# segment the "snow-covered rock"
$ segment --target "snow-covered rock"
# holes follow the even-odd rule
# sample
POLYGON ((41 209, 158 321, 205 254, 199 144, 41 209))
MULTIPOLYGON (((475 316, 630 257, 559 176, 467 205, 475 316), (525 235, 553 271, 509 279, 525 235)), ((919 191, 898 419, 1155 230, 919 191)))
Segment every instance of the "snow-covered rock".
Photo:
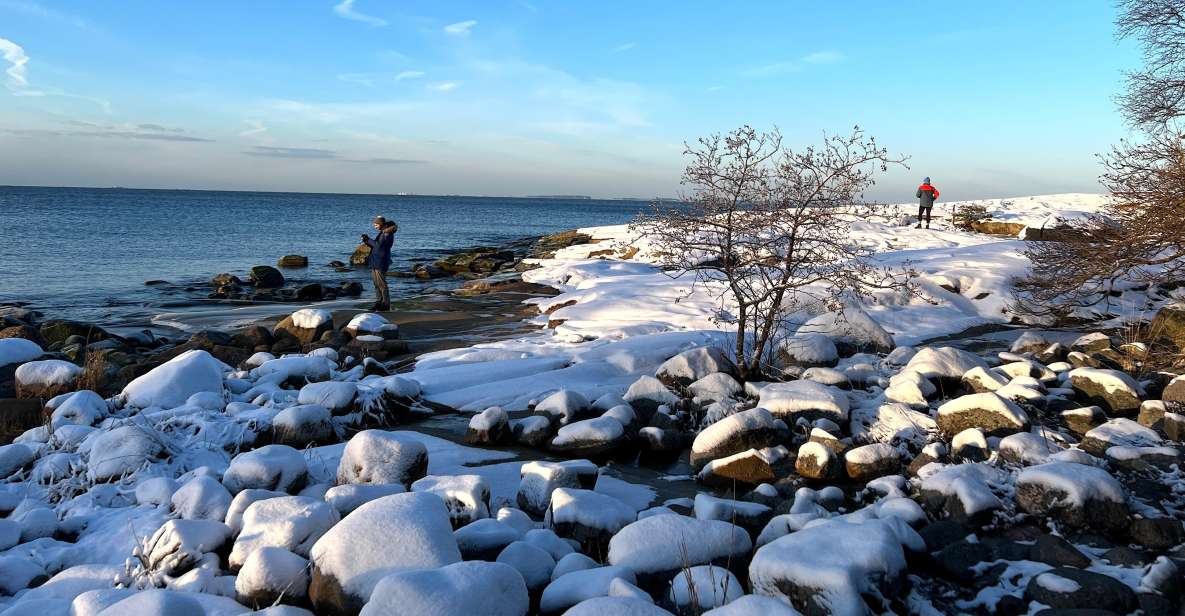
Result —
POLYGON ((141 551, 149 570, 171 576, 175 576, 187 571, 199 562, 205 554, 213 553, 224 547, 231 535, 231 529, 223 523, 209 520, 167 520, 152 536, 141 551))
POLYGON ((654 377, 642 376, 629 386, 624 396, 624 400, 628 403, 638 412, 641 417, 646 418, 660 406, 674 407, 680 403, 680 398, 669 390, 663 383, 654 377))
POLYGON ((389 495, 402 493, 407 491, 404 486, 397 484, 347 484, 329 488, 325 493, 325 501, 343 516, 347 515, 362 505, 373 500, 389 495))
POLYGON ((952 436, 969 428, 978 428, 986 434, 1001 436, 1028 429, 1029 419, 1024 410, 1015 403, 991 392, 965 395, 947 402, 939 407, 937 422, 939 429, 945 434, 952 436))
POLYGON ((474 561, 456 563, 431 570, 393 572, 382 579, 376 586, 361 614, 365 616, 384 616, 390 614, 440 614, 506 616, 525 616, 531 604, 522 576, 512 567, 503 563, 474 561))
POLYGON ((519 540, 509 544, 497 556, 496 561, 511 566, 522 576, 527 588, 531 592, 541 591, 551 580, 551 576, 556 564, 554 557, 544 549, 526 541, 519 540))
POLYGON ((299 605, 306 602, 310 578, 308 559, 279 547, 261 547, 250 554, 243 563, 236 576, 234 586, 237 601, 246 605, 257 607, 265 607, 281 601, 299 605))
POLYGON ((686 386, 710 374, 717 373, 723 373, 732 376, 737 374, 737 367, 727 353, 716 347, 708 346, 693 349, 679 353, 659 366, 655 374, 658 379, 673 386, 686 386))
POLYGON ((926 347, 919 350, 915 356, 906 364, 904 371, 913 371, 928 379, 935 380, 945 380, 949 382, 957 382, 969 371, 977 367, 985 369, 989 368, 986 362, 978 356, 963 350, 950 347, 926 347))
POLYGON ((758 406, 768 410, 774 417, 785 420, 787 424, 793 424, 799 419, 811 421, 821 418, 826 418, 840 424, 847 423, 850 404, 849 396, 841 390, 810 381, 790 381, 792 382, 770 384, 761 389, 758 406))
POLYGON ((608 560, 610 564, 627 568, 635 573, 644 589, 666 588, 675 574, 684 567, 711 564, 721 566, 736 565, 744 561, 752 548, 751 536, 743 529, 730 523, 716 520, 701 520, 680 515, 656 515, 637 520, 619 531, 609 543, 608 560))
POLYGON ((327 443, 336 440, 336 433, 332 421, 332 414, 330 410, 320 405, 299 405, 286 408, 275 414, 271 423, 274 443, 300 448, 312 444, 327 443))
POLYGON ((578 458, 601 459, 612 455, 625 445, 625 426, 615 418, 603 416, 596 418, 578 421, 561 426, 549 445, 551 450, 564 456, 578 458))
POLYGON ((470 523, 456 530, 454 534, 458 547, 464 560, 494 560, 499 553, 510 544, 521 539, 522 535, 517 528, 494 518, 483 518, 470 523))
POLYGON ((54 429, 67 425, 93 426, 108 415, 109 409, 107 402, 96 393, 89 390, 82 390, 68 394, 56 405, 51 415, 51 424, 54 429))
POLYGON ((337 484, 358 483, 393 483, 407 486, 425 476, 428 463, 428 450, 422 442, 398 433, 378 430, 363 430, 352 437, 343 451, 337 472, 337 484))
POLYGON ((106 482, 115 480, 138 470, 163 455, 165 451, 161 437, 149 428, 139 425, 123 425, 97 434, 90 443, 87 470, 88 476, 92 482, 106 482))
POLYGON ((788 436, 788 430, 784 422, 778 420, 765 408, 756 408, 731 415, 707 427, 698 434, 692 444, 690 459, 692 466, 698 469, 712 460, 729 456, 751 449, 759 449, 779 443, 788 436))
POLYGON ((544 614, 559 614, 571 607, 589 599, 608 596, 609 587, 615 580, 620 579, 632 584, 635 580, 635 575, 629 568, 618 566, 607 566, 573 571, 556 578, 543 591, 539 605, 540 612, 544 614))
POLYGON ((227 561, 232 569, 242 566, 253 552, 265 547, 278 547, 306 558, 314 544, 339 521, 339 514, 326 502, 305 496, 286 496, 260 500, 247 507, 242 517, 242 529, 235 541, 227 561))
MULTIPOLYGON (((669 616, 671 613, 656 606, 651 602, 644 599, 618 596, 604 596, 584 600, 564 612, 564 616, 669 616)), ((615 584, 623 581, 618 578, 610 583, 615 584)))
POLYGON ((1164 441, 1156 431, 1140 425, 1136 422, 1126 418, 1117 418, 1106 422, 1086 432, 1080 445, 1081 449, 1095 456, 1104 457, 1107 449, 1115 446, 1138 447, 1153 447, 1163 445, 1164 441))
POLYGON ((1055 440, 1034 432, 1020 432, 1006 437, 1000 440, 998 447, 1000 457, 1011 462, 1027 466, 1045 463, 1050 460, 1050 456, 1065 448, 1055 440))
POLYGON ((489 508, 490 492, 488 485, 482 475, 468 475, 426 476, 414 482, 410 487, 412 492, 427 492, 435 494, 444 500, 454 528, 459 528, 479 519, 488 518, 490 514, 489 508))
POLYGON ((311 552, 313 567, 309 595, 314 606, 319 612, 342 613, 357 613, 382 579, 391 573, 417 569, 434 569, 460 561, 461 557, 449 520, 447 509, 440 497, 425 493, 405 493, 380 498, 363 505, 344 518, 317 541, 311 552))
POLYGON ((63 392, 73 390, 82 372, 82 367, 68 361, 52 359, 48 360, 33 361, 22 364, 17 368, 14 374, 18 397, 50 398, 63 392))
POLYGON ((1008 385, 1009 378, 994 371, 977 366, 964 374, 961 378, 964 385, 974 393, 994 392, 1008 385))
POLYGON ((215 479, 205 475, 199 475, 194 477, 185 483, 172 494, 170 501, 172 510, 183 519, 191 519, 223 521, 226 517, 232 500, 231 494, 215 479))
POLYGON ((700 401, 708 401, 715 402, 737 397, 743 393, 743 386, 731 375, 719 372, 706 375, 690 384, 688 390, 694 398, 700 401))
POLYGON ((191 350, 183 353, 130 382, 122 391, 120 398, 123 404, 136 408, 160 407, 168 409, 183 405, 190 396, 200 392, 210 392, 223 395, 223 375, 232 369, 203 350, 191 350))
POLYGON ((6 445, 0 446, 0 477, 6 478, 31 464, 36 457, 36 453, 34 449, 27 445, 22 443, 14 443, 6 445))
POLYGON ((911 407, 925 408, 928 404, 927 399, 937 393, 936 386, 920 373, 914 370, 902 370, 890 378, 885 394, 886 400, 890 402, 904 404, 911 407))
POLYGON ((333 320, 332 313, 323 309, 305 308, 297 311, 281 320, 275 327, 276 332, 285 331, 293 335, 303 344, 308 344, 320 339, 323 333, 333 328, 333 320))
POLYGON ((843 463, 833 450, 818 442, 810 441, 803 444, 797 453, 795 464, 795 469, 798 474, 807 479, 822 480, 837 479, 845 472, 843 463))
POLYGON ((1068 462, 1052 462, 1026 468, 1019 473, 1016 480, 1016 501, 1021 509, 1035 516, 1051 518, 1066 526, 1074 528, 1095 528, 1103 530, 1119 530, 1125 528, 1130 521, 1124 489, 1118 481, 1104 470, 1096 467, 1068 462))
POLYGON ((708 565, 690 567, 676 575, 672 581, 669 597, 671 603, 679 613, 701 613, 706 610, 724 605, 744 595, 744 589, 734 574, 726 568, 708 565))
POLYGON ((907 405, 899 403, 891 403, 873 406, 869 405, 855 407, 850 412, 850 430, 854 438, 862 441, 882 443, 915 451, 919 451, 938 435, 937 423, 929 415, 913 410, 907 405))
POLYGON ((618 531, 636 519, 636 511, 625 503, 611 496, 590 490, 571 488, 557 488, 552 492, 550 508, 546 512, 545 525, 553 529, 559 536, 575 540, 584 546, 587 553, 605 553, 603 548, 618 531))
POLYGON ((946 466, 933 464, 923 468, 920 490, 923 502, 933 511, 943 513, 960 523, 971 524, 989 521, 995 512, 1003 508, 1003 502, 992 489, 1007 487, 1007 473, 988 465, 977 463, 969 463, 946 466))
POLYGON ((839 351, 831 338, 820 333, 802 333, 788 338, 777 347, 777 359, 782 367, 798 367, 802 368, 835 366, 839 359, 839 351))
POLYGON ((563 426, 578 420, 589 411, 590 404, 587 398, 575 391, 562 389, 541 400, 534 408, 534 412, 538 415, 547 417, 553 426, 563 426))
POLYGON ((466 442, 472 444, 488 444, 493 445, 507 443, 512 437, 509 416, 501 407, 490 407, 481 412, 474 415, 470 420, 465 437, 466 442))
POLYGON ((4 338, 0 340, 0 367, 28 362, 35 360, 44 355, 44 350, 37 344, 29 340, 21 338, 4 338))
POLYGON ((269 445, 239 454, 232 459, 223 477, 223 485, 233 494, 245 489, 260 489, 296 493, 306 485, 308 478, 308 466, 300 452, 293 448, 285 445, 269 445))
POLYGON ((758 549, 749 567, 750 580, 754 593, 779 598, 807 614, 834 614, 838 616, 857 616, 891 610, 889 601, 903 593, 906 585, 906 551, 922 552, 926 545, 916 533, 900 520, 872 519, 858 524, 835 520, 808 527, 780 538, 758 549), (865 600, 875 601, 871 607, 865 600))
POLYGON ((759 595, 745 595, 723 606, 704 612, 701 616, 802 616, 799 612, 781 601, 772 598, 759 595))
POLYGON ((298 394, 297 403, 303 405, 315 405, 327 408, 335 415, 346 414, 353 410, 358 393, 358 385, 352 382, 342 381, 324 381, 304 385, 298 394))
POLYGON ((1134 415, 1138 412, 1144 392, 1143 388, 1129 375, 1122 371, 1096 368, 1077 368, 1069 372, 1070 382, 1076 392, 1094 404, 1114 415, 1134 415))
POLYGON ((859 352, 890 353, 896 345, 892 336, 864 310, 855 305, 847 305, 841 311, 826 313, 812 318, 798 328, 798 334, 819 333, 830 337, 840 349, 842 355, 849 356, 859 352))
POLYGON ((881 443, 874 443, 849 449, 844 455, 844 461, 847 474, 853 481, 866 482, 877 477, 899 473, 901 463, 899 454, 895 448, 887 444, 881 443))
POLYGON ((520 509, 535 515, 542 516, 551 504, 552 493, 559 488, 579 488, 590 489, 595 486, 598 470, 597 466, 588 461, 575 460, 563 462, 552 462, 536 461, 523 464, 520 471, 520 481, 516 496, 516 500, 520 509))

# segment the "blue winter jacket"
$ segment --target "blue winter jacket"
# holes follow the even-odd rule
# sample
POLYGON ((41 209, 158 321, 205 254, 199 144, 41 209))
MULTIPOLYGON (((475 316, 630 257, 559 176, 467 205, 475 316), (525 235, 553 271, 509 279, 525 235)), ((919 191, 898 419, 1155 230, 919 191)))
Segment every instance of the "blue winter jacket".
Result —
POLYGON ((367 239, 366 244, 370 246, 371 250, 368 260, 369 267, 374 270, 379 270, 385 272, 390 268, 391 260, 391 252, 393 243, 394 233, 392 232, 383 231, 378 234, 372 239, 367 239))

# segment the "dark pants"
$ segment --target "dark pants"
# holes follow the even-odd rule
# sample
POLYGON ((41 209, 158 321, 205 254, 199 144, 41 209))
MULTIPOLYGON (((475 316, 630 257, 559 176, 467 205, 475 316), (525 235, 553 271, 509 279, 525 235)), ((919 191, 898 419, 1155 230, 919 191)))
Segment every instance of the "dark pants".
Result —
POLYGON ((922 222, 924 216, 925 223, 927 228, 930 226, 932 209, 933 209, 933 205, 929 206, 919 206, 918 222, 919 226, 922 222))
POLYGON ((384 305, 389 305, 390 301, 389 288, 385 276, 386 272, 378 269, 372 269, 372 279, 374 284, 378 302, 384 305))

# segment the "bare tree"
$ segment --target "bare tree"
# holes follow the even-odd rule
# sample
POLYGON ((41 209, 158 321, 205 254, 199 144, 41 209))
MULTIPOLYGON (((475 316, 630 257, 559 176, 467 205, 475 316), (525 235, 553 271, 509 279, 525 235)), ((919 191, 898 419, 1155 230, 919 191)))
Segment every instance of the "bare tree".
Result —
POLYGON ((1119 38, 1137 38, 1143 49, 1143 69, 1126 74, 1127 92, 1119 98, 1121 107, 1128 121, 1135 126, 1157 130, 1181 116, 1185 107, 1185 3, 1180 0, 1121 0, 1118 4, 1120 13, 1116 21, 1119 38))
POLYGON ((735 355, 744 379, 765 375, 769 346, 798 316, 841 308, 844 299, 864 294, 885 282, 885 272, 871 265, 869 252, 852 241, 848 227, 876 175, 892 164, 903 164, 904 159, 893 157, 857 127, 847 137, 825 136, 821 144, 796 151, 783 146, 779 131, 761 132, 745 126, 726 134, 707 137, 686 146, 685 153, 690 159, 682 180, 691 189, 683 205, 656 204, 653 212, 636 220, 633 227, 654 243, 661 265, 674 276, 694 275, 696 284, 719 294, 722 303, 716 320, 736 326, 735 355))
POLYGON ((1122 0, 1117 24, 1120 37, 1135 37, 1142 43, 1145 68, 1127 75, 1127 91, 1119 100, 1128 122, 1146 134, 1137 142, 1123 142, 1101 158, 1105 170, 1100 180, 1115 199, 1104 211, 1077 224, 1075 231, 1058 241, 1033 243, 1025 250, 1033 265, 1028 276, 1015 281, 1018 311, 1044 316, 1064 317, 1074 309, 1107 302, 1118 281, 1127 280, 1151 284, 1180 280, 1185 274, 1185 146, 1185 137, 1177 123, 1185 113, 1185 0, 1122 0))

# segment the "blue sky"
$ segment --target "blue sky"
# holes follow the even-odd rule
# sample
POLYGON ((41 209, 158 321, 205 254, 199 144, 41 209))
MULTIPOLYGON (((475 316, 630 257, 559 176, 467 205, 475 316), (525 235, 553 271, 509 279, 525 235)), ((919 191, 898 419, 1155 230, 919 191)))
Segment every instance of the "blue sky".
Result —
POLYGON ((950 199, 1098 190, 1096 154, 1128 133, 1113 105, 1124 70, 1138 65, 1137 49, 1113 38, 1111 0, 962 2, 617 2, 324 0, 53 2, 46 0, 0 0, 0 184, 162 187, 349 192, 517 195, 546 194, 653 197, 678 194, 683 142, 746 123, 759 128, 779 127, 790 145, 815 143, 823 131, 844 132, 857 123, 893 151, 911 156, 910 170, 890 173, 873 190, 877 198, 908 200, 920 176, 929 175, 950 199))

